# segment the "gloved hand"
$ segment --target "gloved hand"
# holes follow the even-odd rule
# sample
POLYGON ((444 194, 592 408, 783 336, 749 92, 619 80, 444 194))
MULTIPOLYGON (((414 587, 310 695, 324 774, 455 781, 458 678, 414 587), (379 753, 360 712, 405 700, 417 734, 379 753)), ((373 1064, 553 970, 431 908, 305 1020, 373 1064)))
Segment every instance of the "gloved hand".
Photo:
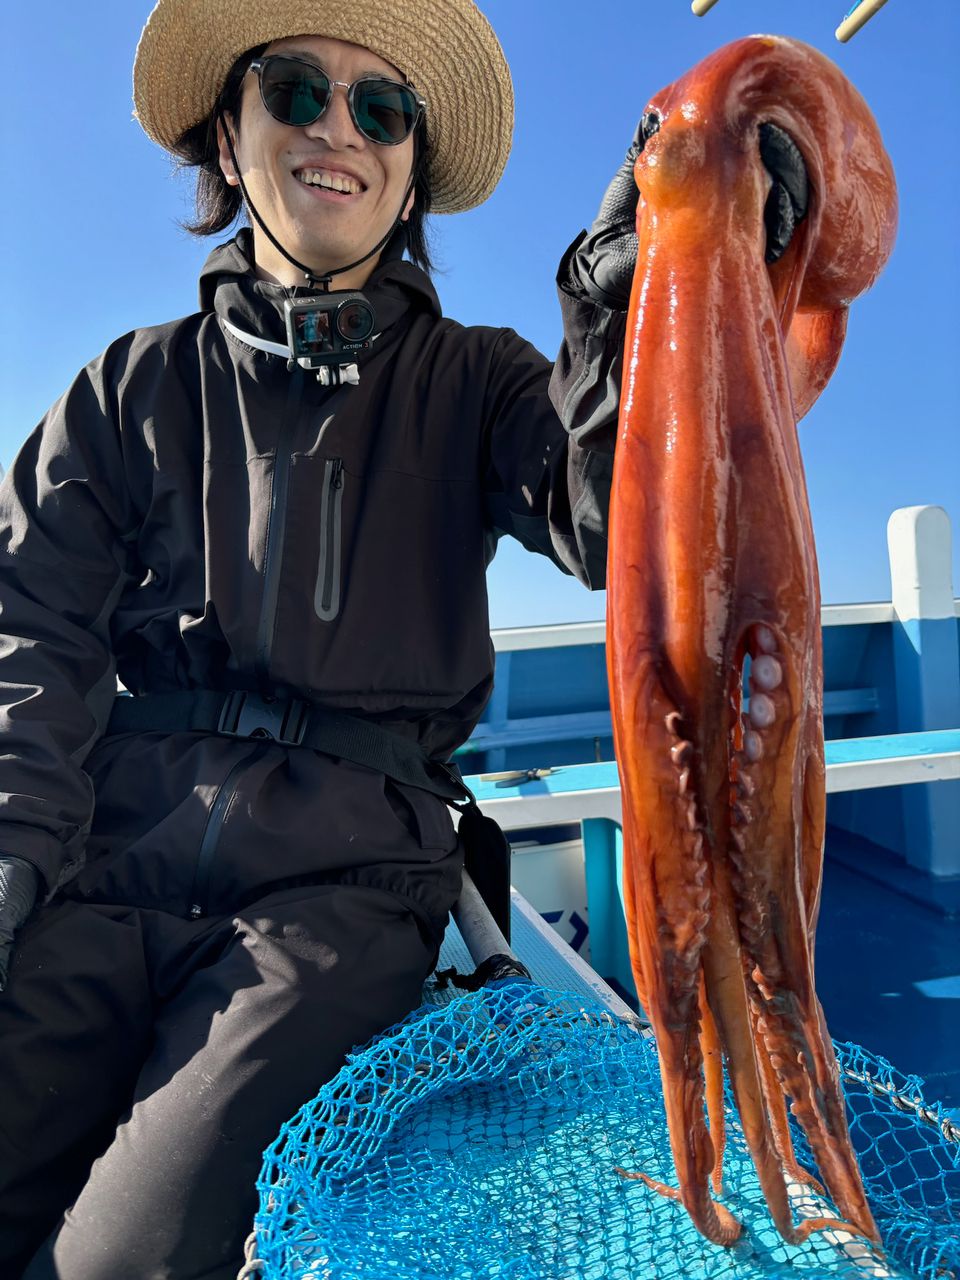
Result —
MULTIPOLYGON (((589 232, 578 246, 570 264, 571 283, 596 302, 615 310, 624 310, 628 306, 637 253, 636 215, 639 193, 634 176, 635 162, 648 140, 660 129, 660 116, 651 110, 642 117, 624 160, 606 191, 598 215, 589 232)), ((789 245, 797 223, 806 216, 808 204, 808 183, 805 165, 799 149, 787 133, 774 124, 767 122, 759 126, 760 159, 774 181, 764 209, 764 220, 767 233, 766 262, 776 262, 789 245)))
POLYGON ((39 873, 32 864, 18 857, 0 856, 0 992, 6 987, 10 960, 15 934, 30 914, 36 902, 40 883, 39 873))
POLYGON ((774 182, 764 208, 764 219, 767 235, 765 259, 767 263, 776 262, 788 247, 797 223, 806 216, 809 200, 809 188, 807 171, 801 152, 790 136, 776 125, 768 122, 759 125, 759 140, 761 160, 774 182))
POLYGON ((625 310, 628 305, 637 256, 636 216, 639 193, 634 175, 634 165, 646 142, 660 128, 660 116, 655 112, 647 112, 640 121, 625 158, 605 192, 597 217, 576 251, 570 265, 572 282, 594 301, 615 310, 625 310))

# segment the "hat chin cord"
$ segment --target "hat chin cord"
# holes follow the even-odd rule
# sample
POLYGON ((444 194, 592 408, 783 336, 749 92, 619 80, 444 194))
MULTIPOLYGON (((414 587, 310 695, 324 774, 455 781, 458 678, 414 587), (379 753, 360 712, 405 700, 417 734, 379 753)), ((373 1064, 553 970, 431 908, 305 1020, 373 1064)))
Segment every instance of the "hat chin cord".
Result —
POLYGON ((404 209, 415 187, 420 162, 415 162, 411 179, 402 201, 399 214, 384 237, 367 253, 355 261, 330 271, 320 273, 301 262, 285 249, 269 229, 253 203, 243 181, 230 130, 222 110, 218 109, 217 115, 224 133, 240 191, 246 205, 257 224, 277 251, 303 274, 308 287, 318 287, 324 292, 328 292, 333 277, 347 272, 363 264, 383 249, 402 222, 404 209))

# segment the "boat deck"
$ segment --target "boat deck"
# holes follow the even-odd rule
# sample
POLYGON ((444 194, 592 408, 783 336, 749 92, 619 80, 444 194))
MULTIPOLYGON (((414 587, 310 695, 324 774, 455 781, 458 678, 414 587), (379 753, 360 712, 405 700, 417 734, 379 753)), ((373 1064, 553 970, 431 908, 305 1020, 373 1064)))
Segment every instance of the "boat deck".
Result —
POLYGON ((852 861, 867 866, 871 855, 881 856, 881 851, 841 831, 829 830, 816 954, 817 988, 833 1039, 854 1042, 889 1060, 900 1072, 922 1076, 927 1098, 937 1100, 960 1116, 960 922, 913 901, 892 887, 851 868, 852 861))

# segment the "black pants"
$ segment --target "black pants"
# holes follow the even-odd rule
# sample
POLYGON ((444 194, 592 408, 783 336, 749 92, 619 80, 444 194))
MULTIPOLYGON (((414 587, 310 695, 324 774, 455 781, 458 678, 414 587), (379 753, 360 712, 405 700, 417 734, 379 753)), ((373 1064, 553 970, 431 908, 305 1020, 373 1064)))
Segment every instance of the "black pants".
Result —
POLYGON ((347 1051, 416 1007, 435 949, 401 901, 379 888, 327 886, 274 893, 233 916, 189 921, 157 911, 66 901, 42 909, 22 932, 7 992, 0 996, 0 1276, 36 1280, 229 1280, 242 1265, 242 1243, 252 1226, 261 1156, 284 1122, 338 1070, 347 1051))

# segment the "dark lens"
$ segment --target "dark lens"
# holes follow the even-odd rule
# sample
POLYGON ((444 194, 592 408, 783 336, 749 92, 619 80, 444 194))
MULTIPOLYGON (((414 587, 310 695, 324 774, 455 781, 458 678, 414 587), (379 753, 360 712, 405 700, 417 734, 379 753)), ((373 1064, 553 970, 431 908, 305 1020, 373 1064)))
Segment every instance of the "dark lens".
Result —
POLYGON ((343 339, 350 342, 361 342, 366 340, 372 333, 374 326, 374 315, 369 305, 359 300, 345 303, 338 311, 336 318, 336 326, 343 339))
POLYGON ((415 126, 419 110, 415 93, 407 86, 387 80, 370 79, 357 82, 354 88, 353 103, 356 123, 359 130, 372 141, 383 144, 396 144, 403 141, 411 132, 415 126))
POLYGON ((296 126, 305 126, 317 120, 328 104, 331 90, 330 81, 323 71, 299 60, 280 57, 265 59, 261 71, 261 92, 264 103, 271 115, 281 122, 296 126))

